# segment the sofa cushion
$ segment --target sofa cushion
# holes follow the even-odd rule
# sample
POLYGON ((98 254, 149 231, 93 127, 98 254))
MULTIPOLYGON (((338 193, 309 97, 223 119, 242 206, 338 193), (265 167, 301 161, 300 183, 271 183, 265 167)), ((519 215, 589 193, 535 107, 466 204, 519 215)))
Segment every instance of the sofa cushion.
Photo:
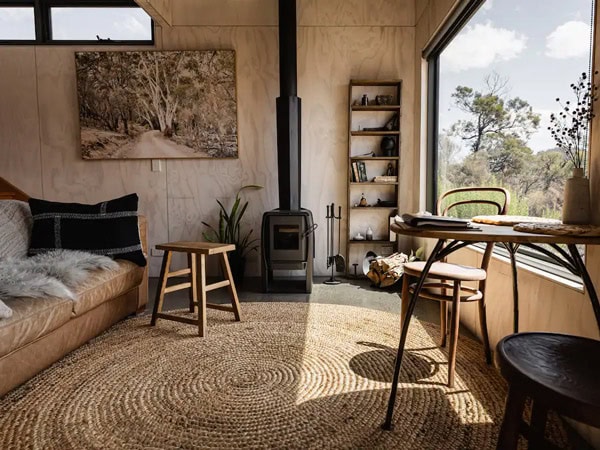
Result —
POLYGON ((77 250, 129 260, 141 266, 146 266, 146 260, 142 250, 137 219, 138 195, 130 194, 116 199, 92 205, 73 203, 62 203, 30 198, 29 203, 33 217, 33 228, 29 251, 30 255, 36 254, 59 248, 77 250))
POLYGON ((74 290, 76 298, 73 302, 73 311, 75 315, 80 315, 92 309, 102 303, 110 299, 120 295, 139 285, 142 280, 144 273, 144 269, 129 261, 123 260, 116 260, 119 266, 118 269, 109 271, 102 270, 98 270, 90 272, 88 278, 78 287, 74 290))
POLYGON ((69 299, 63 299, 54 297, 36 298, 12 298, 5 301, 13 312, 12 317, 0 320, 0 357, 33 341, 66 323, 73 315, 73 301, 69 299))
POLYGON ((29 206, 26 202, 15 200, 4 200, 0 202, 0 259, 12 257, 17 258, 23 258, 27 256, 31 234, 32 222, 32 216, 29 206))

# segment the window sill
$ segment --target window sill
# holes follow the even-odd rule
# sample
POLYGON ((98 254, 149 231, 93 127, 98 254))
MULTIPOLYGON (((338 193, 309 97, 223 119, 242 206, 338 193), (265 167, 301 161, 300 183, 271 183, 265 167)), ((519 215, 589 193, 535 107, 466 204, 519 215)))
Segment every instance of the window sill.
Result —
MULTIPOLYGON (((516 255, 518 269, 524 270, 565 287, 576 290, 581 293, 585 292, 581 278, 573 274, 561 266, 551 263, 529 256, 521 254, 516 255)), ((492 258, 510 265, 510 256, 506 249, 496 246, 493 251, 492 258)), ((483 255, 484 251, 483 246, 473 245, 466 247, 483 255)))

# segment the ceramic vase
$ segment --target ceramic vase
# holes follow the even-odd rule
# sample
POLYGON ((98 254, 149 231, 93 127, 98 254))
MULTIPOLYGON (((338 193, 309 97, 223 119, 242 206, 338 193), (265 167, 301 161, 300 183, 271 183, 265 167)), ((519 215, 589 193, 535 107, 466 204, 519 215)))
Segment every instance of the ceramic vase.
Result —
POLYGON ((591 222, 590 199, 590 194, 589 179, 584 176, 583 168, 574 168, 572 177, 566 180, 564 194, 564 201, 562 211, 562 221, 566 224, 588 224, 591 222))

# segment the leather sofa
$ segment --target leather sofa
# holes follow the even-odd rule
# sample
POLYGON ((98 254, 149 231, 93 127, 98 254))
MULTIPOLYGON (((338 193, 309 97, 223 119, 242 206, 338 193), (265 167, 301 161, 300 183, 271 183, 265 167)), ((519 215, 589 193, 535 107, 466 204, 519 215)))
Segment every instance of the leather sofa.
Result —
MULTIPOLYGON (((140 267, 129 261, 117 260, 119 267, 116 271, 95 270, 77 290, 75 300, 54 297, 38 298, 11 298, 6 303, 13 311, 12 317, 0 319, 0 397, 24 382, 125 317, 143 311, 147 302, 148 290, 148 267, 140 267)), ((144 216, 139 216, 138 221, 143 251, 147 255, 147 224, 144 216)), ((25 200, 21 195, 8 196, 2 186, 4 180, 0 179, 0 200, 10 198, 25 200)))

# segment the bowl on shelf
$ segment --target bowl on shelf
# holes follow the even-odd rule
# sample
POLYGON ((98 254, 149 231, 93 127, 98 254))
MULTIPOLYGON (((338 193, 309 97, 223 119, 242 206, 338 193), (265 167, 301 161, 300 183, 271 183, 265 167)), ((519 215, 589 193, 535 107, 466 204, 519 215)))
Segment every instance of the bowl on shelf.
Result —
POLYGON ((379 105, 391 105, 393 100, 393 96, 391 95, 377 95, 376 98, 376 104, 379 105))

